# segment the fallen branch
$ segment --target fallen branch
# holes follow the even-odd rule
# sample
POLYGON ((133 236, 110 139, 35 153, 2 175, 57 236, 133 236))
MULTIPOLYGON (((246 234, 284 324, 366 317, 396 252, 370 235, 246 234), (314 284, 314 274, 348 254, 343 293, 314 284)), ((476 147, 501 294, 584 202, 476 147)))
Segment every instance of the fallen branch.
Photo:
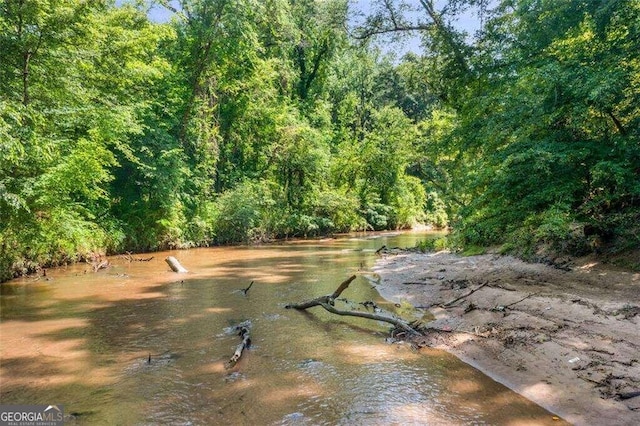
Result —
POLYGON ((298 304, 289 304, 284 307, 288 309, 305 310, 312 307, 320 306, 331 313, 342 316, 350 316, 364 318, 389 323, 410 333, 417 334, 421 334, 418 330, 413 328, 406 322, 400 319, 366 312, 356 311, 343 311, 334 307, 334 301, 343 291, 347 289, 350 284, 357 276, 353 275, 342 283, 333 294, 327 296, 323 296, 298 304))
POLYGON ((349 278, 340 284, 340 285, 333 294, 316 298, 299 304, 290 304, 285 306, 286 309, 291 309, 304 310, 315 306, 319 306, 323 303, 334 305, 334 300, 339 297, 342 292, 347 289, 351 282, 356 279, 356 275, 354 275, 349 278))
POLYGON ((237 364, 242 355, 244 350, 249 348, 251 344, 250 332, 248 328, 244 326, 238 326, 239 333, 237 334, 242 338, 242 342, 238 345, 233 355, 227 363, 225 367, 227 369, 231 368, 237 364))
POLYGON ((473 289, 465 294, 454 299, 441 305, 441 307, 446 308, 452 307, 452 305, 461 300, 469 296, 484 287, 488 285, 488 282, 486 282, 473 289))
POLYGON ((410 333, 417 334, 421 334, 419 331, 411 327, 409 324, 402 320, 396 318, 388 317, 376 314, 372 314, 367 312, 353 311, 344 311, 337 309, 331 305, 324 303, 320 304, 323 308, 329 312, 339 315, 344 316, 351 316, 375 320, 388 323, 393 325, 398 328, 400 328, 410 333))
POLYGON ((177 273, 184 273, 188 272, 179 262, 175 257, 171 256, 170 256, 165 259, 165 260, 173 271, 177 273))
POLYGON ((147 262, 153 259, 155 257, 153 256, 147 258, 133 257, 132 253, 127 251, 126 253, 121 256, 127 259, 130 262, 138 261, 139 262, 147 262))

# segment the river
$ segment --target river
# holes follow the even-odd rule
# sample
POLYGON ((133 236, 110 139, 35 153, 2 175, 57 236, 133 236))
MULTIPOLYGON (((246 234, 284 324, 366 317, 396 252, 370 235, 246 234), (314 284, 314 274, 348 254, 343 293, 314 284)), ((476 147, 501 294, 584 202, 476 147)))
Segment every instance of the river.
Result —
MULTIPOLYGON (((89 265, 79 264, 47 271, 47 277, 18 279, 2 285, 0 324, 0 399, 3 404, 62 404, 70 424, 146 424, 199 425, 222 424, 282 425, 495 424, 551 424, 553 415, 446 353, 429 349, 413 350, 409 345, 387 342, 389 326, 365 319, 334 316, 317 307, 305 312, 284 309, 284 305, 332 293, 348 275, 365 272, 376 260, 375 250, 383 246, 413 246, 425 233, 385 233, 254 246, 203 248, 135 256, 155 258, 147 262, 130 262, 124 257, 110 257, 111 267, 94 273, 89 265), (250 324, 253 345, 231 370, 224 367, 241 339, 233 333, 233 326, 243 322, 250 324), (190 271, 186 274, 172 273, 163 259, 172 254, 190 271), (253 280, 254 284, 245 296, 241 291, 253 280)), ((382 307, 395 308, 379 297, 373 282, 360 275, 342 295, 352 301, 374 301, 382 307)), ((417 317, 421 314, 403 307, 402 314, 417 317)))

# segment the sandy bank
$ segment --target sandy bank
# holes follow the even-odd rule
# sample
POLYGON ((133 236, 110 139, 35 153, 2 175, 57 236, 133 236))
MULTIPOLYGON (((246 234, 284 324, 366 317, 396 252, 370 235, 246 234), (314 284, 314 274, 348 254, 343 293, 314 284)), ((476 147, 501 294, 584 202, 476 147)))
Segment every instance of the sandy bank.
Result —
POLYGON ((576 425, 640 425, 640 274, 607 268, 584 260, 561 269, 541 264, 529 264, 511 257, 492 255, 462 257, 444 252, 428 254, 402 252, 384 254, 373 270, 381 276, 378 288, 383 297, 397 302, 406 301, 417 307, 428 310, 434 315, 433 329, 419 344, 446 350, 521 394, 576 425), (440 306, 477 288, 475 292, 446 308, 440 306))

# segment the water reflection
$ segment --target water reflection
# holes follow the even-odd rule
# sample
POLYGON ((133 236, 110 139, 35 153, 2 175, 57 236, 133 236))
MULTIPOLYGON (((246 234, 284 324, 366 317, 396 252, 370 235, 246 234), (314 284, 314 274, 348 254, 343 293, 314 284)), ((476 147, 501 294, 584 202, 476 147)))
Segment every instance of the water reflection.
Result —
MULTIPOLYGON (((303 241, 256 247, 214 248, 155 254, 151 262, 129 262, 123 258, 110 259, 114 267, 97 273, 87 272, 84 264, 48 272, 50 282, 36 282, 29 278, 2 285, 0 393, 3 403, 62 403, 74 422, 96 424, 519 424, 552 424, 550 414, 446 354, 428 350, 416 352, 406 345, 384 343, 389 326, 362 319, 337 317, 323 311, 297 312, 283 309, 285 304, 331 293, 346 276, 366 270, 375 260, 375 251, 382 246, 413 246, 424 234, 400 234, 303 241), (254 346, 232 370, 224 366, 240 340, 224 329, 249 319, 254 346), (170 271, 162 259, 171 253, 192 272, 181 276, 170 271), (245 297, 240 290, 255 282, 245 297)), ((383 304, 370 282, 359 276, 343 295, 355 301, 373 300, 383 304)))

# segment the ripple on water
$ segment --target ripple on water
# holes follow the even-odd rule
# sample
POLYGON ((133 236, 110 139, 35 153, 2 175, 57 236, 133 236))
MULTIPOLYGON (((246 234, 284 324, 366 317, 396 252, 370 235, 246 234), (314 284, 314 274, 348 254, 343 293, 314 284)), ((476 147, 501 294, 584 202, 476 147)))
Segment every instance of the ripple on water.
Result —
POLYGON ((298 367, 305 373, 312 377, 316 381, 321 383, 326 381, 330 381, 338 376, 338 370, 333 366, 324 362, 313 359, 307 359, 298 363, 298 367))
POLYGON ((283 426, 288 425, 295 425, 299 424, 308 423, 309 419, 305 419, 305 417, 303 413, 299 412, 296 412, 285 415, 282 419, 278 424, 283 426))

